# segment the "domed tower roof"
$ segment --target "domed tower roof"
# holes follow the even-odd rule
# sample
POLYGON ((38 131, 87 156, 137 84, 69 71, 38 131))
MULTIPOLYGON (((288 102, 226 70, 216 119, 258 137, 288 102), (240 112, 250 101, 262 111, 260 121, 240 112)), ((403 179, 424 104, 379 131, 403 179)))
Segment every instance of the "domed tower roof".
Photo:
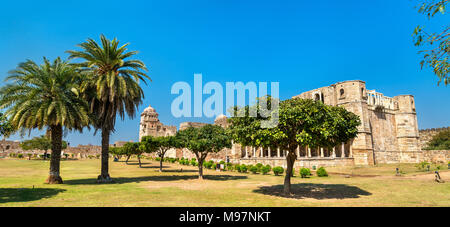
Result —
POLYGON ((222 120, 226 120, 228 118, 224 115, 222 114, 218 116, 217 116, 215 120, 216 121, 222 120))
POLYGON ((214 121, 215 124, 218 125, 223 126, 221 127, 226 127, 227 125, 227 117, 225 115, 221 114, 222 115, 217 116, 215 120, 214 121))

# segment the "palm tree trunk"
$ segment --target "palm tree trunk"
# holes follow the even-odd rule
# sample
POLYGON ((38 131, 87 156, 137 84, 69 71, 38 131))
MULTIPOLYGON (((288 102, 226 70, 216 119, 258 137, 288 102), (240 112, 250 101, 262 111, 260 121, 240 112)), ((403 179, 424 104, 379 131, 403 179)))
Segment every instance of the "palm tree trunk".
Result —
POLYGON ((109 172, 109 146, 110 134, 110 130, 108 129, 103 128, 102 131, 102 143, 101 162, 101 175, 98 176, 97 182, 100 183, 109 183, 113 181, 110 177, 109 172))
POLYGON ((60 176, 60 164, 62 145, 62 128, 61 124, 56 126, 51 126, 51 137, 52 149, 50 163, 50 170, 48 180, 47 178, 46 183, 51 184, 62 184, 63 182, 62 178, 60 176))

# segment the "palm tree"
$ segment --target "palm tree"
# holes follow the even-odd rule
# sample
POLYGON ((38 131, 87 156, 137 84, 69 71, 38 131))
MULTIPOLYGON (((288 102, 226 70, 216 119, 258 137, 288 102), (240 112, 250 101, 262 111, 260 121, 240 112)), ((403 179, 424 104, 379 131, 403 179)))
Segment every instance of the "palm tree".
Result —
POLYGON ((145 79, 150 79, 144 71, 148 71, 144 63, 139 60, 130 60, 129 58, 137 54, 136 51, 127 52, 128 43, 119 47, 119 42, 117 39, 109 40, 101 34, 101 47, 94 39, 89 39, 85 42, 78 45, 82 50, 80 51, 67 51, 70 55, 70 59, 79 58, 85 61, 76 65, 80 67, 86 78, 82 88, 82 92, 90 107, 90 112, 96 117, 94 125, 97 130, 101 130, 102 136, 102 152, 101 173, 98 177, 98 183, 106 183, 112 181, 109 174, 109 142, 111 132, 114 132, 115 122, 118 113, 123 121, 125 114, 132 118, 135 116, 137 108, 141 104, 144 97, 143 89, 138 85, 141 80, 145 83, 145 79))
POLYGON ((62 146, 63 129, 74 130, 81 130, 89 124, 88 107, 86 101, 80 97, 78 89, 80 80, 79 74, 74 66, 58 58, 52 63, 44 57, 44 62, 41 66, 30 60, 19 64, 17 68, 9 73, 10 74, 5 80, 10 83, 0 88, 0 109, 5 108, 7 109, 5 113, 9 118, 14 129, 23 132, 27 130, 37 129, 41 130, 47 128, 51 133, 51 150, 50 171, 49 176, 46 182, 50 184, 58 184, 63 183, 60 173, 60 162, 62 146))

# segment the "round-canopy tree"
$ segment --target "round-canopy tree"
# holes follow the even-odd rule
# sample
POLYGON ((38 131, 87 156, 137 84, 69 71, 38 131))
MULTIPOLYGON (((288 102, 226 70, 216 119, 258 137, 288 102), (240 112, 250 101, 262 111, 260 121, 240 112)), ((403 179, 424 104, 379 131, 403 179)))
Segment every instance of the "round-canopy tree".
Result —
POLYGON ((114 130, 115 126, 116 116, 118 113, 123 121, 126 114, 130 117, 133 118, 139 105, 141 104, 144 97, 144 93, 138 83, 150 78, 143 72, 148 70, 143 61, 128 59, 138 53, 134 51, 127 52, 128 43, 119 47, 119 41, 116 39, 110 40, 101 34, 101 47, 94 39, 89 39, 85 42, 78 45, 83 50, 79 51, 66 51, 70 54, 70 58, 79 58, 85 61, 76 65, 80 67, 85 77, 82 87, 82 92, 85 99, 89 101, 90 111, 96 118, 94 122, 95 128, 101 130, 102 136, 102 150, 101 173, 98 177, 99 183, 112 181, 109 174, 109 145, 110 135, 114 130))
MULTIPOLYGON (((269 114, 261 115, 259 109, 258 105, 242 107, 242 108, 235 107, 233 111, 233 117, 228 120, 231 122, 229 129, 234 141, 246 146, 265 147, 277 147, 288 152, 286 157, 287 163, 287 167, 284 185, 284 194, 290 194, 291 190, 290 180, 295 160, 297 159, 296 150, 298 146, 321 147, 328 147, 330 148, 356 137, 360 121, 358 116, 340 107, 333 107, 325 105, 320 101, 307 100, 303 99, 291 99, 280 102, 278 110, 271 110, 269 114), (269 120, 276 117, 278 118, 278 124, 274 127, 261 127, 261 122, 269 120), (249 113, 259 113, 255 116, 249 113)), ((265 103, 269 104, 274 101, 279 102, 278 100, 273 100, 269 97, 265 97, 268 99, 265 103)))
POLYGON ((176 136, 168 136, 158 137, 146 136, 141 138, 141 149, 142 149, 147 153, 156 152, 157 157, 160 157, 160 172, 164 171, 163 170, 162 168, 163 166, 163 160, 167 151, 173 148, 177 148, 180 147, 180 142, 176 136))
POLYGON ((62 144, 63 128, 70 130, 74 129, 80 131, 89 124, 90 120, 87 109, 87 103, 80 97, 78 88, 80 78, 75 67, 66 62, 58 58, 52 63, 44 57, 44 62, 41 66, 30 60, 20 64, 15 70, 11 71, 6 80, 12 82, 0 88, 0 109, 7 109, 5 113, 9 118, 14 130, 27 130, 49 128, 51 132, 51 148, 52 152, 51 156, 49 177, 46 182, 52 184, 63 183, 60 173, 60 163, 62 144))
POLYGON ((141 156, 144 152, 145 151, 141 149, 140 144, 141 143, 127 142, 129 143, 125 143, 121 149, 121 153, 122 153, 128 156, 127 159, 127 163, 130 156, 131 157, 132 155, 136 155, 138 159, 140 169, 141 167, 141 156))
POLYGON ((180 142, 180 146, 188 149, 196 155, 198 161, 199 175, 199 179, 203 180, 203 163, 209 153, 216 153, 220 151, 225 148, 231 148, 232 144, 231 142, 231 138, 224 128, 214 125, 206 125, 199 128, 195 128, 191 127, 184 130, 179 131, 176 136, 180 142))
MULTIPOLYGON (((35 150, 35 149, 44 151, 44 154, 43 159, 45 160, 47 157, 47 153, 52 147, 52 143, 51 138, 49 138, 46 136, 41 136, 39 137, 34 137, 34 138, 30 140, 26 140, 21 143, 20 146, 23 150, 35 150)), ((67 142, 63 140, 61 149, 63 150, 67 148, 67 142)))

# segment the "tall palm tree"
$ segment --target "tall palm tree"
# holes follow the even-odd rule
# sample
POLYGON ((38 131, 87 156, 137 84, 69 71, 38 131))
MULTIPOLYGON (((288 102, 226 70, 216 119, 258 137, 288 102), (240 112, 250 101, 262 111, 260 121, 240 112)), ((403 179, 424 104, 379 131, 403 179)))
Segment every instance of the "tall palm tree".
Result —
POLYGON ((90 108, 90 112, 96 117, 94 125, 97 130, 101 130, 102 138, 102 152, 101 173, 98 177, 98 183, 106 183, 112 181, 109 174, 109 142, 111 132, 114 132, 115 122, 118 113, 123 121, 125 114, 132 118, 135 116, 137 108, 141 104, 144 97, 143 89, 138 85, 141 80, 145 83, 145 79, 150 79, 146 74, 147 68, 143 62, 139 60, 128 59, 138 53, 134 51, 127 52, 128 43, 119 47, 119 42, 116 38, 112 40, 108 40, 104 35, 101 35, 101 47, 94 39, 89 39, 85 42, 78 45, 82 50, 80 51, 67 51, 70 55, 71 59, 75 58, 84 59, 82 63, 77 64, 81 69, 86 78, 82 89, 85 99, 89 102, 90 108))
POLYGON ((19 64, 17 68, 9 73, 10 75, 6 78, 6 82, 12 82, 0 88, 0 109, 4 108, 7 109, 5 113, 9 118, 14 129, 22 131, 37 129, 41 130, 47 127, 51 132, 51 152, 50 171, 49 176, 46 182, 50 184, 58 184, 63 183, 60 173, 60 162, 62 146, 63 129, 74 130, 81 130, 89 124, 88 107, 87 102, 79 96, 79 91, 78 91, 80 79, 79 74, 74 66, 58 58, 51 62, 44 57, 44 62, 41 66, 30 60, 19 64))

